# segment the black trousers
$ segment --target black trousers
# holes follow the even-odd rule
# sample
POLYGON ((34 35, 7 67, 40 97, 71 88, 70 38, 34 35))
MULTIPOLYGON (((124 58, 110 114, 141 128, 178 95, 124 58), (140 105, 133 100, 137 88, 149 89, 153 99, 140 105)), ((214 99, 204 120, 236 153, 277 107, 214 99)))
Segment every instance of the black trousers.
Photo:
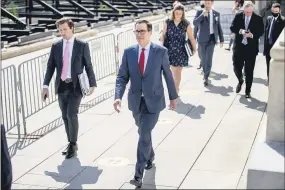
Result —
POLYGON ((253 52, 246 46, 245 46, 238 50, 235 50, 233 54, 233 61, 234 71, 236 76, 240 83, 243 81, 243 76, 242 71, 244 67, 245 76, 246 88, 245 93, 247 94, 251 92, 251 90, 253 79, 254 70, 256 58, 257 55, 250 52, 253 52))
POLYGON ((58 100, 59 104, 62 114, 62 118, 64 122, 66 132, 68 141, 72 143, 76 143, 77 142, 78 132, 79 123, 78 122, 78 115, 79 107, 82 97, 79 93, 75 93, 75 90, 72 83, 66 83, 62 81, 61 82, 59 87, 58 96, 58 100))
POLYGON ((1 190, 10 190, 11 188, 13 175, 12 172, 12 168, 11 159, 9 153, 7 142, 4 125, 1 124, 1 190))

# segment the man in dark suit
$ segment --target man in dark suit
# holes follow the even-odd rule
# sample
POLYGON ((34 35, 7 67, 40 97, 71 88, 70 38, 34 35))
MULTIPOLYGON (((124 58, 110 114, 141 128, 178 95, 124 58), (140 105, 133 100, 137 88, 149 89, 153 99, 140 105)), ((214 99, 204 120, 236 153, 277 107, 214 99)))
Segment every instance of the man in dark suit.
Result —
POLYGON ((284 28, 285 24, 285 18, 281 15, 280 10, 280 4, 278 3, 273 3, 272 6, 271 10, 272 12, 272 16, 268 16, 266 22, 265 28, 264 43, 264 56, 266 56, 267 72, 267 76, 269 81, 270 59, 271 61, 270 51, 276 41, 284 28))
POLYGON ((167 85, 170 102, 170 108, 175 110, 176 104, 176 100, 178 97, 171 71, 170 69, 169 60, 167 49, 162 46, 151 43, 150 39, 152 32, 152 24, 145 20, 137 22, 135 26, 135 32, 138 44, 128 48, 124 52, 121 65, 116 80, 115 96, 114 109, 118 112, 120 112, 121 100, 127 84, 130 79, 130 87, 128 95, 128 108, 132 111, 135 122, 138 127, 139 138, 137 150, 137 160, 134 179, 129 182, 138 187, 142 187, 142 181, 144 169, 151 169, 154 158, 154 151, 152 145, 152 140, 151 133, 157 122, 161 111, 165 108, 165 101, 164 90, 161 73, 163 73, 167 85))
POLYGON ((203 10, 197 11, 197 12, 194 19, 194 26, 199 28, 199 32, 198 36, 199 40, 198 45, 199 43, 199 49, 201 57, 202 64, 204 75, 204 85, 207 86, 208 84, 208 78, 210 74, 212 66, 212 61, 214 50, 214 48, 217 43, 219 37, 220 45, 222 48, 224 42, 223 33, 220 21, 220 13, 212 9, 213 4, 215 0, 205 0, 204 3, 205 9, 203 10))
POLYGON ((78 148, 77 146, 78 128, 78 112, 80 103, 83 96, 81 90, 79 82, 78 75, 82 73, 85 68, 89 81, 90 87, 90 94, 92 94, 96 85, 96 81, 91 60, 88 43, 79 40, 74 37, 74 24, 72 20, 67 18, 63 18, 55 22, 63 39, 60 40, 52 45, 50 55, 48 60, 46 74, 44 80, 42 96, 44 101, 48 96, 48 86, 56 68, 57 74, 55 84, 55 91, 58 96, 58 100, 62 115, 69 144, 65 151, 61 153, 66 156, 67 159, 73 157, 78 148))
MULTIPOLYGON (((193 34, 195 39, 196 39, 198 43, 199 40, 198 36, 199 28, 198 26, 194 26, 194 34, 193 34)), ((199 67, 196 69, 201 69, 202 68, 201 55, 199 45, 198 46, 198 54, 200 61, 199 67)), ((204 9, 205 5, 204 6, 204 1, 201 1, 200 4, 201 9, 204 9)))
POLYGON ((9 190, 11 189, 12 181, 12 168, 11 159, 9 154, 7 142, 5 133, 5 129, 3 124, 1 124, 1 190, 9 190))
MULTIPOLYGON (((195 39, 198 41, 199 41, 198 34, 199 30, 198 26, 196 27, 194 27, 194 34, 193 34, 195 39)), ((200 61, 199 67, 196 69, 201 69, 202 68, 201 55, 199 46, 198 44, 198 48, 197 51, 198 49, 198 54, 200 61)))
POLYGON ((246 98, 250 98, 251 89, 253 80, 253 74, 255 65, 256 57, 259 52, 259 38, 263 35, 264 31, 264 26, 263 21, 261 16, 257 15, 254 11, 254 4, 250 1, 244 2, 244 11, 237 13, 234 19, 230 28, 235 35, 235 39, 233 49, 233 61, 234 71, 237 78, 239 82, 236 88, 236 93, 240 92, 244 81, 242 71, 243 67, 245 67, 246 87, 245 92, 246 98))

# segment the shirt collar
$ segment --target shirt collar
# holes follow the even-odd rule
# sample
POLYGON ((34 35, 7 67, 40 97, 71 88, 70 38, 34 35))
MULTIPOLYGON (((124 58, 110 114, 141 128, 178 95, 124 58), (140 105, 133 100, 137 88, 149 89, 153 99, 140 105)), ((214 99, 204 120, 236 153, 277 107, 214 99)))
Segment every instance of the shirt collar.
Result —
MULTIPOLYGON (((72 38, 68 40, 70 43, 70 44, 74 44, 73 43, 75 39, 75 36, 72 37, 72 38)), ((63 39, 63 42, 66 43, 68 41, 65 39, 63 39)))
POLYGON ((273 17, 274 20, 277 20, 279 18, 279 14, 277 17, 273 17))
MULTIPOLYGON (((147 50, 150 48, 151 42, 149 42, 144 49, 147 50)), ((141 52, 142 48, 139 44, 139 49, 141 52)))

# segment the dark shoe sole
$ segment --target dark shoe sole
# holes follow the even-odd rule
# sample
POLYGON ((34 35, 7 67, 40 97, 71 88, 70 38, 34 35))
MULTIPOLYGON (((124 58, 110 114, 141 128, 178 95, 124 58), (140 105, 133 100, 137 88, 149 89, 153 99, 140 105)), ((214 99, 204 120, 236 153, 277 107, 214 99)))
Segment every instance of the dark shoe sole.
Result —
POLYGON ((137 181, 133 179, 131 181, 130 179, 130 184, 131 184, 137 187, 137 188, 141 188, 142 187, 142 183, 140 183, 137 181))
MULTIPOLYGON (((65 151, 62 152, 62 155, 66 155, 67 153, 66 149, 65 151)), ((76 152, 78 150, 78 146, 76 144, 76 152)))

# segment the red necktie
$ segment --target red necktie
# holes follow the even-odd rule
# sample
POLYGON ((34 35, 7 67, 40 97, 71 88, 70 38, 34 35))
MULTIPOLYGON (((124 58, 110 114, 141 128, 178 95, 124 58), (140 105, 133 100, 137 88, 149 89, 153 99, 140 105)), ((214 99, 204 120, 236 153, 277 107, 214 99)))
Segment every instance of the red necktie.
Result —
POLYGON ((143 75, 144 71, 144 67, 145 57, 144 51, 146 50, 143 48, 142 49, 139 60, 139 66, 141 74, 143 75))

